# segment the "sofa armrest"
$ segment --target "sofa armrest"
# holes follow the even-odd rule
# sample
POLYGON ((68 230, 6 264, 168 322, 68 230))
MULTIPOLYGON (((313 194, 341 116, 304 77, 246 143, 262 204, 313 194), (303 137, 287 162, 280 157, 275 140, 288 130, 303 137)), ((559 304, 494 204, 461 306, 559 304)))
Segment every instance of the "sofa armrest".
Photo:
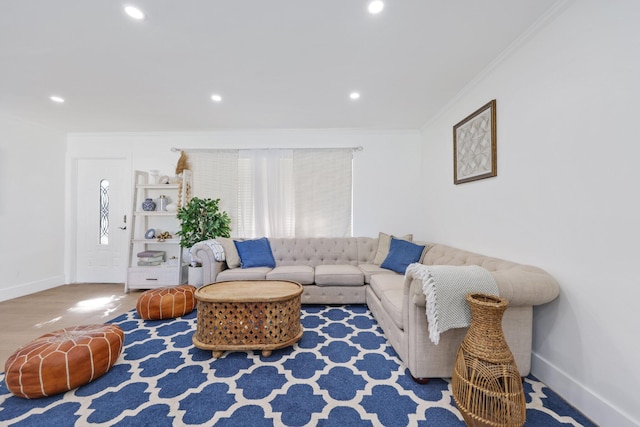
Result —
POLYGON ((426 297, 423 291, 423 285, 421 280, 414 278, 407 286, 405 281, 405 298, 408 302, 420 307, 426 308, 426 297))
POLYGON ((216 261, 214 253, 209 246, 201 242, 194 245, 191 249, 191 256, 194 261, 201 263, 203 270, 203 284, 208 284, 216 282, 217 274, 226 269, 227 269, 227 265, 225 261, 216 261))
POLYGON ((558 282, 549 274, 545 271, 537 267, 525 265, 518 265, 511 269, 491 271, 491 273, 498 284, 500 297, 507 299, 511 306, 535 306, 545 304, 552 301, 558 297, 560 290, 558 282))
MULTIPOLYGON (((510 268, 494 271, 490 271, 498 286, 499 296, 507 300, 510 306, 534 306, 544 304, 554 300, 559 294, 559 286, 556 280, 542 269, 536 267, 524 265, 516 265, 510 268)), ((407 291, 409 301, 414 304, 421 307, 426 307, 426 299, 422 287, 422 281, 414 278, 411 282, 407 291)))

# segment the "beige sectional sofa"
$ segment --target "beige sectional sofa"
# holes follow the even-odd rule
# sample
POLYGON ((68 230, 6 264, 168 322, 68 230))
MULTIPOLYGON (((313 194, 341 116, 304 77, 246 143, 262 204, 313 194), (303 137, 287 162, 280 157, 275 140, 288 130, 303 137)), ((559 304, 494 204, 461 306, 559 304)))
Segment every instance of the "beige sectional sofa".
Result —
MULTIPOLYGON (((276 267, 239 268, 238 254, 233 252, 232 240, 224 241, 226 261, 217 261, 210 245, 202 242, 192 247, 191 256, 202 263, 204 284, 232 280, 292 280, 303 284, 302 304, 367 304, 391 344, 414 378, 418 379, 451 376, 457 349, 466 332, 466 328, 453 329, 443 333, 437 346, 430 341, 425 306, 425 298, 420 280, 405 280, 405 276, 384 268, 377 264, 386 247, 379 246, 379 238, 355 237, 351 238, 268 238, 276 267)), ((498 285, 499 295, 510 302, 503 318, 503 329, 521 375, 526 376, 530 372, 533 306, 548 303, 559 295, 559 287, 556 281, 543 270, 442 245, 421 243, 426 246, 420 262, 426 265, 478 265, 489 271, 498 285)))

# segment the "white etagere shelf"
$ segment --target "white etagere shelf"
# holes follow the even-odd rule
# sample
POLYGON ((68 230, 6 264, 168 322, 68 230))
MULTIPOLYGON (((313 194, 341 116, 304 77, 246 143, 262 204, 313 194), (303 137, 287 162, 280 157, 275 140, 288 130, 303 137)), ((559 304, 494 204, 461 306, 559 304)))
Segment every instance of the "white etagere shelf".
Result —
POLYGON ((157 244, 161 245, 165 244, 172 245, 179 245, 180 241, 180 239, 166 239, 163 241, 156 239, 132 239, 132 243, 137 244, 157 244))
POLYGON ((162 217, 175 217, 176 213, 166 212, 146 211, 136 211, 133 213, 137 216, 162 217))
POLYGON ((183 203, 188 200, 187 187, 191 182, 191 171, 185 170, 182 175, 182 185, 174 183, 170 184, 157 184, 149 182, 150 176, 147 172, 139 171, 134 171, 134 185, 132 203, 132 219, 129 246, 127 277, 125 285, 125 292, 134 289, 150 289, 186 283, 187 273, 187 265, 183 259, 183 250, 180 244, 180 238, 175 234, 179 229, 179 224, 176 212, 156 210, 150 211, 142 210, 142 203, 148 198, 154 199, 156 203, 156 209, 160 209, 158 198, 162 195, 168 197, 171 203, 177 204, 179 200, 183 203), (161 250, 165 252, 165 258, 162 264, 155 266, 138 266, 138 253, 151 250, 161 250), (151 229, 156 230, 155 236, 168 231, 172 237, 168 239, 146 238, 146 232, 151 229))

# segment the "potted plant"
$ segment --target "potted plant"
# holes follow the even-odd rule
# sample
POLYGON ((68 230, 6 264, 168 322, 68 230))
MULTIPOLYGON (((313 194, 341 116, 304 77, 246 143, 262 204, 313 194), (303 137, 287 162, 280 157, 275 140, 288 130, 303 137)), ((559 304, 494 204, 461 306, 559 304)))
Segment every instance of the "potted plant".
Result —
MULTIPOLYGON (((194 197, 184 206, 178 209, 177 217, 180 222, 180 229, 176 234, 181 237, 180 246, 190 248, 198 242, 216 238, 217 237, 230 237, 231 230, 230 225, 231 220, 228 214, 224 211, 220 211, 219 206, 220 199, 200 198, 194 197)), ((189 269, 189 283, 196 286, 202 284, 202 274, 201 267, 197 267, 193 261, 189 269), (194 268, 200 268, 197 272, 194 268)))
POLYGON ((195 244, 201 241, 212 239, 216 237, 230 237, 231 230, 230 225, 231 220, 227 213, 219 210, 219 205, 220 199, 212 199, 208 198, 204 199, 194 197, 184 206, 178 209, 177 215, 181 228, 176 234, 181 236, 180 246, 185 247, 191 247, 195 244))

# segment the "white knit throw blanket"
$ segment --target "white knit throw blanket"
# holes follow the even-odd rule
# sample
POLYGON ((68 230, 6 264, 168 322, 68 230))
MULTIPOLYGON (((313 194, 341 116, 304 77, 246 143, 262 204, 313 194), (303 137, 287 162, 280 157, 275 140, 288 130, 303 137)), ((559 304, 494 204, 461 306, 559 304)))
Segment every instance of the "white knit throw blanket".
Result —
POLYGON ((460 266, 452 266, 446 265, 428 266, 414 262, 407 267, 405 278, 405 286, 409 285, 414 278, 420 280, 423 285, 423 291, 426 297, 426 314, 428 322, 429 337, 434 344, 438 344, 441 333, 454 328, 461 328, 469 326, 471 321, 471 315, 465 297, 469 292, 477 292, 498 295, 498 287, 492 275, 485 269, 476 265, 460 266))
MULTIPOLYGON (((225 261, 225 254, 223 246, 215 239, 211 239, 205 241, 199 242, 206 245, 210 248, 214 255, 214 259, 217 261, 225 261)), ((189 254, 191 257, 191 247, 189 250, 189 254)), ((190 258, 193 260, 193 257, 190 258)))

